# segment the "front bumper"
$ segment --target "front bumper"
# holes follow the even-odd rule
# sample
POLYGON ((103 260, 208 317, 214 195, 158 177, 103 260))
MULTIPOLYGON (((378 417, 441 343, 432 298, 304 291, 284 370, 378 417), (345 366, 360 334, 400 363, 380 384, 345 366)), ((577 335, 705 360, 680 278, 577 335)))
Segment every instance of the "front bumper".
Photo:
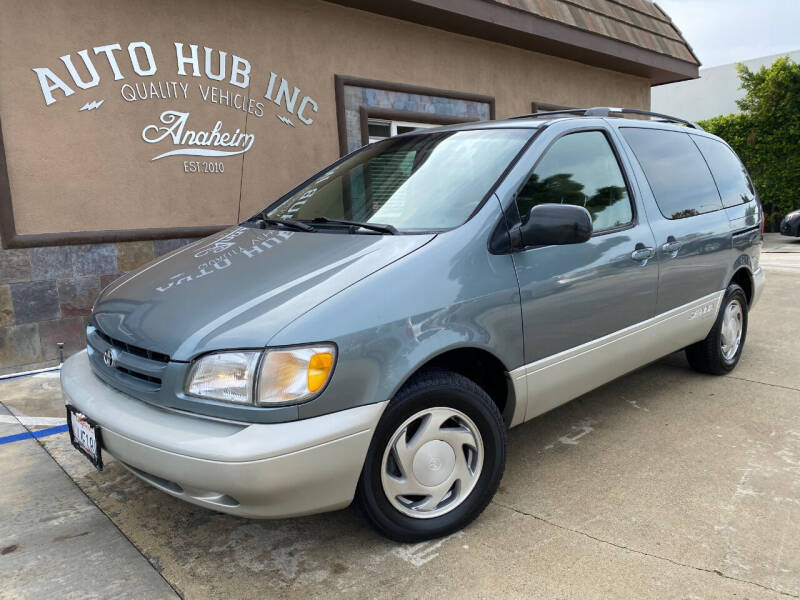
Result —
POLYGON ((153 406, 131 397, 107 385, 92 372, 85 350, 67 359, 61 370, 61 380, 66 402, 87 416, 102 428, 103 448, 137 476, 166 493, 198 505, 244 517, 273 518, 296 516, 343 508, 351 502, 372 435, 386 403, 372 404, 304 420, 277 424, 250 424, 219 421, 153 406))
POLYGON ((785 219, 784 218, 780 224, 779 230, 782 235, 793 237, 797 237, 800 236, 800 218, 796 218, 789 220, 785 219))

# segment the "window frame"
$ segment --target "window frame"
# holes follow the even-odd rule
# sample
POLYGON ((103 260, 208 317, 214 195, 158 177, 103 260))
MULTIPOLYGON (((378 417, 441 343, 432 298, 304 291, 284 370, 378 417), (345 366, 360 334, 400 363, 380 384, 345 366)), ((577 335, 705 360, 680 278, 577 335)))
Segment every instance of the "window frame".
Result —
MULTIPOLYGON (((389 126, 389 136, 386 138, 373 138, 373 136, 369 136, 369 143, 372 143, 400 135, 397 131, 398 126, 403 127, 413 126, 418 129, 429 129, 439 126, 434 123, 413 122, 393 119, 387 119, 369 118, 367 122, 367 126, 374 124, 386 125, 389 126)), ((404 132, 408 134, 413 132, 404 132)))
POLYGON ((627 224, 598 231, 592 230, 592 238, 628 230, 636 227, 639 223, 639 217, 636 200, 630 178, 621 159, 621 154, 615 143, 610 131, 603 127, 594 125, 576 128, 562 132, 552 139, 538 156, 529 170, 528 175, 514 193, 512 204, 518 216, 518 222, 522 223, 522 216, 519 212, 517 201, 518 194, 522 190, 541 161, 551 149, 553 145, 566 136, 578 133, 591 132, 599 132, 603 134, 613 154, 623 178, 628 195, 628 199, 631 206, 632 220, 627 224))
POLYGON ((424 113, 387 108, 359 106, 359 123, 362 147, 370 144, 368 129, 369 120, 390 122, 397 121, 421 124, 428 124, 432 127, 466 124, 479 122, 478 117, 462 117, 441 113, 424 113))
POLYGON ((495 97, 468 92, 440 89, 396 82, 371 79, 344 74, 334 73, 334 91, 336 114, 336 124, 338 135, 340 158, 358 149, 354 147, 350 150, 349 143, 356 140, 348 137, 348 124, 347 115, 348 111, 358 111, 359 116, 362 146, 368 144, 368 136, 363 136, 366 126, 365 117, 385 118, 387 114, 402 115, 403 120, 417 120, 445 125, 481 121, 481 117, 464 115, 458 116, 442 112, 424 113, 381 107, 369 104, 362 99, 351 104, 346 98, 346 88, 359 88, 361 94, 366 90, 376 90, 418 96, 451 99, 486 105, 488 109, 488 120, 495 120, 495 97))

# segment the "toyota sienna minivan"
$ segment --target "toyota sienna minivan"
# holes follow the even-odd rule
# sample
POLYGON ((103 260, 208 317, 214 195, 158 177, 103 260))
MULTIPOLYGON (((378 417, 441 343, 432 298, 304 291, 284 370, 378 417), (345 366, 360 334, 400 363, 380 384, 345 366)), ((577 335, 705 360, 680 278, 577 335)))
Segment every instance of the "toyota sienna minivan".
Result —
POLYGON ((252 518, 288 517, 338 509, 355 502, 371 526, 394 540, 415 541, 445 535, 465 526, 480 514, 495 493, 505 468, 507 430, 671 352, 683 349, 692 368, 719 376, 736 368, 747 336, 748 312, 759 298, 765 278, 759 265, 763 218, 760 202, 745 168, 727 144, 688 122, 656 114, 651 120, 623 118, 624 109, 586 109, 418 131, 370 144, 332 164, 239 225, 186 246, 112 282, 97 299, 87 331, 88 348, 66 360, 61 373, 72 443, 100 469, 107 452, 139 478, 168 494, 214 510, 252 518))

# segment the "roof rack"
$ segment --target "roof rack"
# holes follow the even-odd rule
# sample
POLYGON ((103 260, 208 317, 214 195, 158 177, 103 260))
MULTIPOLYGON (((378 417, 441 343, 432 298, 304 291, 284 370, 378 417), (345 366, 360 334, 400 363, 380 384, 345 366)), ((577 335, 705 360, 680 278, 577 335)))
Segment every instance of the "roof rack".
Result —
POLYGON ((510 119, 535 118, 562 115, 567 115, 593 117, 608 117, 614 114, 630 114, 653 117, 662 122, 678 123, 699 130, 704 130, 700 126, 693 122, 664 114, 636 109, 609 107, 595 107, 591 108, 565 109, 526 114, 513 117, 510 119))

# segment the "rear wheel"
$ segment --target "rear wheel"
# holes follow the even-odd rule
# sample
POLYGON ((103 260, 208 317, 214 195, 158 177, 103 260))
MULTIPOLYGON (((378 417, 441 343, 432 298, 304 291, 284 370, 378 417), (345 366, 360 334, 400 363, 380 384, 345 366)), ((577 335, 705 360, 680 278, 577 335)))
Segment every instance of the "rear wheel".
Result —
POLYGON ((748 309, 747 298, 743 290, 738 284, 732 283, 728 287, 724 296, 721 308, 714 326, 704 340, 686 348, 686 355, 691 367, 700 372, 720 375, 725 374, 733 370, 739 361, 746 338, 748 318, 748 309))
POLYGON ((447 371, 431 370, 417 375, 405 385, 390 403, 376 428, 357 489, 356 502, 369 523, 382 534, 397 541, 412 542, 443 536, 462 528, 480 514, 495 493, 504 470, 506 433, 504 423, 496 405, 482 388, 464 376, 447 371))

